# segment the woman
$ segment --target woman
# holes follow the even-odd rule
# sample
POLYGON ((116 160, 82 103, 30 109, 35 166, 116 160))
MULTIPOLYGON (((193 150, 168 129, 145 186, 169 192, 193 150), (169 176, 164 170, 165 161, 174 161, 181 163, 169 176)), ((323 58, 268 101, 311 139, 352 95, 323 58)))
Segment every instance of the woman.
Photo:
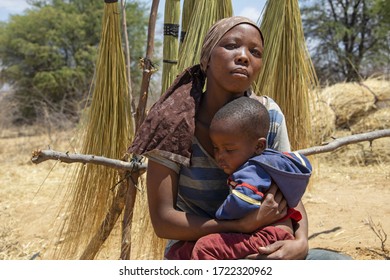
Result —
MULTIPOLYGON (((129 152, 148 157, 147 185, 149 209, 154 230, 159 237, 174 240, 168 243, 167 251, 176 240, 196 240, 208 234, 220 232, 241 232, 250 233, 260 227, 269 225, 285 216, 287 212, 286 203, 276 186, 272 187, 265 197, 260 209, 239 220, 217 220, 214 216, 215 211, 227 196, 226 175, 217 166, 213 158, 213 149, 209 135, 209 124, 216 111, 231 100, 243 96, 257 98, 250 91, 251 85, 261 69, 263 49, 263 36, 256 24, 244 17, 224 18, 211 27, 204 40, 200 64, 189 68, 181 74, 167 91, 152 108, 138 132, 129 152), (206 91, 202 91, 206 82, 206 91)), ((308 251, 308 238, 307 217, 301 201, 297 207, 304 217, 295 228, 295 240, 279 241, 265 248, 259 248, 260 255, 247 256, 249 258, 292 259, 304 259, 308 251)), ((260 97, 260 101, 269 109, 271 120, 271 128, 267 139, 269 148, 287 152, 290 148, 284 118, 278 106, 268 97, 260 97)))

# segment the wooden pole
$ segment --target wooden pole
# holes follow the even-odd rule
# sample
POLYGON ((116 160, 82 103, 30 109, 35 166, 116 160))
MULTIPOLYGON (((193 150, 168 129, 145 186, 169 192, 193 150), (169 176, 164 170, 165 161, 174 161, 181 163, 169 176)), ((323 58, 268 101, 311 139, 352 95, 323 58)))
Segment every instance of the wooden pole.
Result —
POLYGON ((143 73, 141 85, 141 88, 137 110, 135 118, 136 124, 136 132, 144 119, 146 114, 146 109, 148 94, 151 75, 153 74, 154 70, 153 63, 152 65, 151 59, 153 54, 154 48, 154 41, 155 27, 157 18, 157 14, 159 2, 159 0, 153 0, 150 14, 148 30, 148 40, 147 44, 146 55, 143 59, 142 63, 143 69, 143 73))

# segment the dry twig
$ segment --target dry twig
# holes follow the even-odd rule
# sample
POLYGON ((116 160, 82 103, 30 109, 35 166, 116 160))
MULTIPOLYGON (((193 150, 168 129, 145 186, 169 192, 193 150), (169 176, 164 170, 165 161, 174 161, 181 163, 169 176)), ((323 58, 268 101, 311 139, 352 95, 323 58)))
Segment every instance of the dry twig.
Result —
POLYGON ((385 130, 380 130, 364 133, 352 135, 336 139, 333 141, 322 146, 316 146, 296 151, 307 156, 317 154, 333 151, 343 146, 360 142, 367 141, 372 141, 376 139, 386 137, 390 137, 390 129, 383 129, 385 130))

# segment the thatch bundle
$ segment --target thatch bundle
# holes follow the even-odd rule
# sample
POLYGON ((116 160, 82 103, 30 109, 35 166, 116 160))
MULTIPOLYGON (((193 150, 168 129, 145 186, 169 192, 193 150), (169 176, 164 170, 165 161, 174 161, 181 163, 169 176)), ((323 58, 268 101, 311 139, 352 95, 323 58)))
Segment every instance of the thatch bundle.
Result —
POLYGON ((358 118, 366 114, 374 108, 375 101, 375 97, 367 88, 362 86, 357 83, 340 83, 326 88, 321 92, 321 96, 328 104, 334 111, 336 115, 336 127, 348 127, 357 121, 358 118))
POLYGON ((195 0, 184 0, 183 6, 182 17, 181 26, 180 45, 179 50, 181 51, 182 49, 183 43, 187 33, 190 28, 189 26, 192 13, 194 9, 195 0))
MULTIPOLYGON (((158 238, 155 233, 152 225, 148 210, 148 204, 146 195, 147 195, 146 191, 142 191, 137 193, 137 198, 134 209, 133 223, 131 235, 131 243, 134 244, 132 247, 130 259, 147 260, 157 259, 162 259, 164 255, 164 249, 167 241, 166 239, 158 238)), ((139 186, 144 186, 145 184, 144 180, 145 176, 140 177, 139 186)))
POLYGON ((183 43, 180 47, 178 70, 178 74, 188 67, 200 63, 200 55, 204 38, 209 28, 217 21, 223 18, 232 16, 233 12, 231 0, 199 0, 192 3, 189 0, 188 4, 193 6, 190 19, 188 24, 188 28, 183 43))
POLYGON ((311 144, 310 127, 311 116, 310 115, 309 105, 311 99, 309 90, 313 88, 317 83, 316 75, 307 49, 303 31, 298 1, 273 0, 267 2, 265 8, 261 25, 261 29, 264 33, 265 43, 263 58, 263 66, 259 77, 254 86, 257 94, 262 95, 269 95, 278 103, 285 115, 292 149, 306 148, 311 144))
POLYGON ((180 0, 166 0, 165 4, 164 19, 164 31, 163 54, 163 59, 162 82, 161 93, 165 92, 167 88, 171 85, 175 78, 177 73, 178 54, 179 44, 179 38, 180 4, 180 0))
MULTIPOLYGON (((91 105, 88 111, 88 121, 83 129, 81 153, 103 156, 108 158, 121 159, 126 151, 132 137, 131 133, 133 125, 131 117, 124 54, 122 47, 118 3, 105 3, 104 13, 102 23, 102 31, 98 57, 96 64, 96 73, 94 78, 91 105)), ((65 243, 60 253, 60 259, 77 258, 91 238, 98 230, 107 213, 116 190, 115 186, 120 179, 117 170, 99 165, 79 165, 75 172, 73 181, 70 186, 69 216, 64 227, 65 243)))

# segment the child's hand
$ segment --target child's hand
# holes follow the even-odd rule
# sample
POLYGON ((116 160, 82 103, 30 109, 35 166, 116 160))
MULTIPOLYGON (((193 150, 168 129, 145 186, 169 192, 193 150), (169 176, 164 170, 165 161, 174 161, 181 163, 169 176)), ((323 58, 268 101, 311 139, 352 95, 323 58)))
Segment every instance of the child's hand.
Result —
POLYGON ((280 192, 275 184, 273 184, 265 195, 259 210, 254 211, 245 217, 239 220, 239 228, 238 230, 246 233, 250 233, 261 227, 270 225, 284 217, 287 213, 287 204, 281 192, 280 192))

